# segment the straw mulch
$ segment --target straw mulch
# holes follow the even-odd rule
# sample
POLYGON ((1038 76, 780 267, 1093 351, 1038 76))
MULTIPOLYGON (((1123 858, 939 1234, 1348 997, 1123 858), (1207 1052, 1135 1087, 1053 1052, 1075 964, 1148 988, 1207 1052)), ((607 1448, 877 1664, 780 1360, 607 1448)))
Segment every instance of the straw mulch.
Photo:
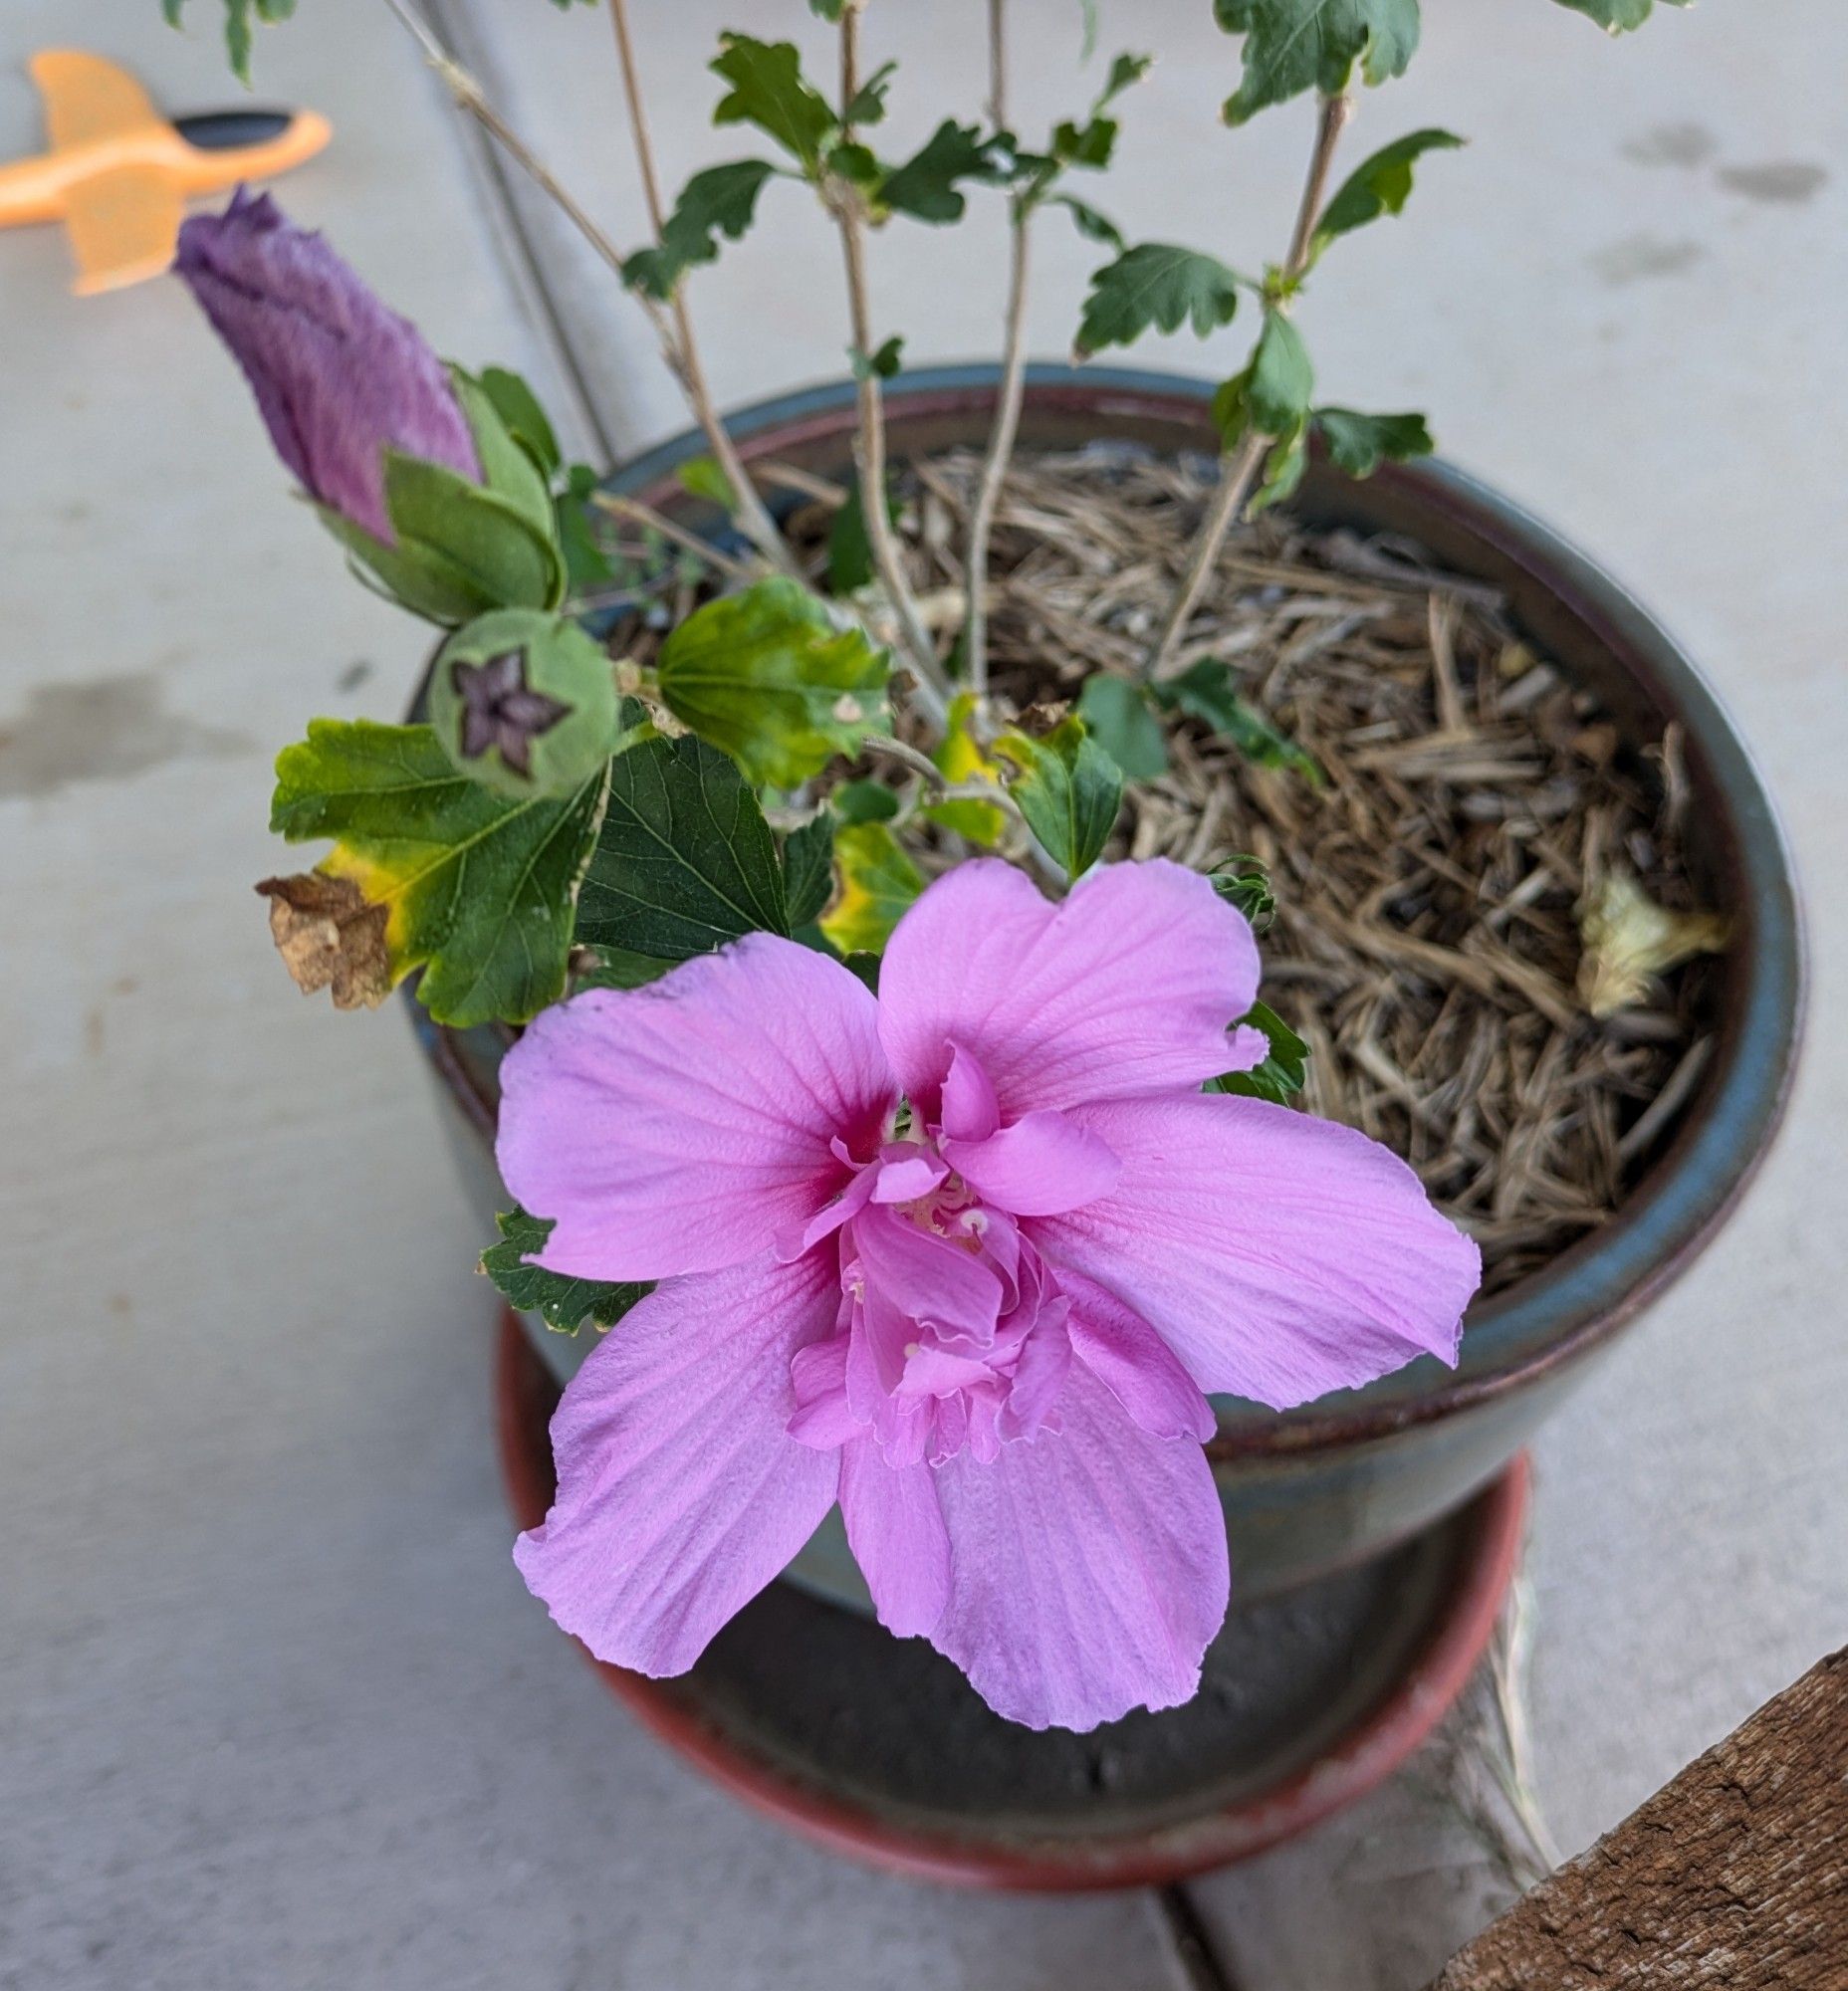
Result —
MULTIPOLYGON (((1210 655, 1238 665, 1245 695, 1323 767, 1326 786, 1256 767, 1190 720, 1170 731, 1171 774, 1131 791, 1111 856, 1169 856, 1199 869, 1244 851, 1269 865, 1279 910, 1264 941, 1265 996, 1312 1046, 1305 1105, 1364 1130, 1410 1160, 1436 1199, 1481 1241, 1488 1291, 1507 1286, 1610 1217, 1671 1133, 1713 1048, 1698 963, 1653 983, 1643 1002, 1596 1021, 1579 1000, 1580 904, 1615 867, 1668 908, 1693 907, 1678 834, 1687 796, 1673 736, 1634 752, 1593 702, 1520 641, 1491 589, 1431 570, 1418 549, 1311 532, 1272 516, 1231 542, 1173 667, 1210 655)), ((1024 458, 1008 485, 993 551, 992 656, 997 689, 1018 707, 1074 696, 1092 671, 1134 672, 1162 615, 1209 482, 1196 468, 1118 450, 1024 458)), ((972 455, 912 465, 907 540, 919 588, 960 588, 961 525, 980 466, 972 455)))

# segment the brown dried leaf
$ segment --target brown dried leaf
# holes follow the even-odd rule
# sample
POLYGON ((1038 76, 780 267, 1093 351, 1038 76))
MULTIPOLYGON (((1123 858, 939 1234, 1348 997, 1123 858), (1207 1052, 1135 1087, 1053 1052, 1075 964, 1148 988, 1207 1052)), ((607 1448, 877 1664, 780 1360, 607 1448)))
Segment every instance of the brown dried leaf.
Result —
POLYGON ((353 880, 313 872, 263 880, 254 889, 269 900, 271 935, 293 980, 306 995, 329 987, 336 1007, 377 1006, 389 995, 392 984, 385 940, 388 908, 367 901, 353 880))

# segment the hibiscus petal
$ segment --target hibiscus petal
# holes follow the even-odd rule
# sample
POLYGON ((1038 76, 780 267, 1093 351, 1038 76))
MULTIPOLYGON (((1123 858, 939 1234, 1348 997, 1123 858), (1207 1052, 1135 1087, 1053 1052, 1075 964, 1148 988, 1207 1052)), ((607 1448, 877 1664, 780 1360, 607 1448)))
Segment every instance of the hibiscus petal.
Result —
POLYGON ((1206 1398, 1179 1360, 1154 1329, 1093 1280, 1062 1266, 1056 1276, 1071 1305, 1066 1327, 1072 1353, 1106 1385, 1136 1424, 1156 1437, 1175 1438, 1189 1437, 1202 1443, 1214 1436, 1218 1423, 1206 1398))
POLYGON ((950 1554, 948 1535, 930 1467, 922 1462, 897 1467, 887 1463, 873 1439, 862 1437, 841 1450, 839 1498, 848 1541, 871 1592, 881 1625, 900 1638, 928 1634, 941 1616, 949 1594, 950 1554))
POLYGON ((1120 1175, 1120 1161, 1097 1136, 1057 1111, 1037 1111, 979 1141, 945 1139, 940 1146, 944 1158, 987 1203, 1022 1217, 1072 1211, 1108 1193, 1120 1175))
POLYGON ((1280 1409, 1374 1380, 1426 1352, 1455 1364, 1464 1309, 1481 1279, 1477 1245, 1433 1209, 1414 1173, 1389 1151, 1356 1131, 1268 1102, 1231 1095, 1193 1095, 1167 1101, 1120 1102, 1086 1109, 1079 1116, 1123 1158, 1123 1175, 1111 1196, 1067 1216, 1035 1220, 1030 1233, 1063 1280, 1065 1266, 1090 1275, 1158 1331, 1204 1391, 1233 1393, 1280 1409))
POLYGON ((1229 1069, 1227 1028, 1252 1005, 1258 985, 1258 954, 1249 924, 1203 877, 1164 860, 1103 866, 1058 903, 1048 902, 1022 872, 1000 861, 965 862, 936 881, 901 919, 883 956, 878 1030, 893 1068, 911 1101, 932 1121, 957 1045, 979 1062, 1007 1119, 1040 1109, 1190 1087, 1229 1069))
POLYGON ((936 1484, 951 1543, 951 1594, 930 1642, 965 1671, 994 1710, 1029 1727, 1086 1730, 1140 1706, 1159 1708, 1184 1703, 1198 1688, 1202 1655, 1225 1617, 1230 1579, 1223 1512, 1204 1452, 1192 1440, 1164 1440, 1137 1428, 1102 1383, 1074 1364, 1058 1403, 1062 1430, 1003 1446, 991 1463, 963 1452, 936 1469, 936 1484))
POLYGON ((869 1156, 895 1095, 876 1037, 876 1004, 856 977, 823 956, 780 938, 757 934, 633 992, 590 991, 540 1014, 506 1057, 497 1155, 503 1178, 521 1205, 556 1224, 536 1262, 559 1272, 609 1280, 658 1278, 743 1263, 783 1234, 798 1232, 846 1183, 849 1170, 829 1148, 835 1136, 869 1156))
POLYGON ((745 1267, 669 1281, 636 1306, 596 1348, 568 1388, 551 1427, 560 1490, 544 1524, 519 1538, 514 1556, 530 1589, 547 1603, 556 1622, 603 1659, 658 1677, 687 1670, 719 1629, 789 1563, 836 1499, 839 1454, 799 1443, 786 1429, 797 1407, 789 1369, 796 1350, 833 1330, 838 1293, 829 1253, 817 1252, 791 1265, 764 1256, 745 1267))

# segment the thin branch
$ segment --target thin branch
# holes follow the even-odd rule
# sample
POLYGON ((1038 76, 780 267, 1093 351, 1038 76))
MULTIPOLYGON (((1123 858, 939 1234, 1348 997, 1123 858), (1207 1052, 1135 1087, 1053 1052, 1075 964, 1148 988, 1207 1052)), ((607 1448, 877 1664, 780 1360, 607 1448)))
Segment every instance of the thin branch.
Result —
MULTIPOLYGON (((874 565, 894 609, 914 673, 921 702, 939 728, 946 723, 950 685, 937 659, 933 641, 921 621, 904 573, 886 510, 886 461, 883 407, 878 378, 870 363, 873 346, 863 247, 863 213, 856 189, 841 185, 831 200, 842 242, 858 384, 858 428, 856 447, 863 519, 874 565)), ((841 88, 843 109, 858 90, 858 37, 861 0, 847 0, 841 14, 841 88)))
POLYGON ((665 515, 635 499, 602 491, 594 491, 589 496, 589 503, 609 516, 639 525, 678 545, 717 570, 734 579, 744 581, 754 577, 751 567, 727 554, 665 515))
MULTIPOLYGON (((989 679, 986 591, 992 529, 1017 435, 1024 393, 1026 301, 1029 277, 1032 203, 1018 194, 1011 204, 1009 288, 1001 373, 995 417, 971 519, 968 552, 969 612, 965 628, 965 651, 969 681, 978 705, 987 698, 989 679)), ((1005 0, 989 0, 991 83, 991 118, 997 129, 1007 128, 1005 0)))
POLYGON ((866 754, 887 759, 922 776, 933 791, 941 795, 947 792, 951 785, 948 776, 922 752, 894 736, 869 734, 861 741, 861 751, 866 754))
MULTIPOLYGON (((739 525, 762 553, 787 574, 797 572, 794 558, 750 478, 719 415, 707 382, 680 281, 675 281, 669 306, 672 324, 672 361, 714 458, 733 494, 739 525)), ((665 214, 629 25, 626 0, 609 0, 634 147, 653 239, 660 246, 665 214)))
MULTIPOLYGON (((1221 485, 1197 535, 1183 577, 1156 644, 1140 671, 1144 679, 1156 676, 1170 657, 1216 561, 1227 532, 1246 507, 1274 437, 1248 434, 1232 457, 1222 459, 1221 485)), ((1282 273, 1286 290, 1306 273, 1313 249, 1315 228, 1320 218, 1337 143, 1353 111, 1353 100, 1345 93, 1322 99, 1315 141, 1282 273)))
MULTIPOLYGON (((450 93, 457 106, 483 125, 529 177, 562 210, 600 259, 620 278, 623 260, 617 248, 514 130, 487 98, 478 80, 452 57, 406 0, 386 0, 387 6, 418 43, 426 61, 450 93)), ((667 332, 666 318, 654 301, 643 299, 664 338, 667 332)))

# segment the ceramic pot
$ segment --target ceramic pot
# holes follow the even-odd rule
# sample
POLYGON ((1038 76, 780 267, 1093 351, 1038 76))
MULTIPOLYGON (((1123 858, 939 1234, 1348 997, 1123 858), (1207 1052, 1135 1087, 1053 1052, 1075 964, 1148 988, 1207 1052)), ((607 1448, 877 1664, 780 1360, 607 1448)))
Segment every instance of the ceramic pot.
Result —
MULTIPOLYGON (((1380 1382, 1283 1415, 1225 1399, 1211 1451, 1243 1597, 1258 1597, 1376 1555, 1451 1512, 1497 1476, 1629 1321, 1695 1258, 1726 1218, 1769 1145, 1791 1081, 1800 1033, 1804 955, 1791 863, 1769 799, 1734 727, 1682 649, 1623 588, 1545 527, 1460 471, 1429 462, 1388 468, 1358 484, 1316 463, 1292 506, 1309 523, 1403 536, 1425 546, 1441 566, 1502 589, 1519 630, 1568 677, 1593 691, 1626 736, 1642 744, 1679 724, 1695 798, 1686 841, 1701 898, 1732 920, 1734 940, 1710 981, 1718 1043, 1674 1137, 1614 1218, 1518 1284, 1482 1301, 1469 1313, 1458 1370, 1424 1358, 1380 1382)), ((1020 431, 1021 448, 1064 450, 1103 440, 1173 454, 1213 452, 1209 383, 1141 371, 1043 366, 1031 369, 1020 431)), ((413 1004, 421 1039, 435 1064, 487 1238, 506 1196, 494 1175, 490 1148, 506 1031, 441 1029, 413 1004)), ((892 462, 985 442, 996 395, 996 368, 983 366, 909 371, 886 390, 892 462)), ((847 381, 760 403, 731 422, 745 460, 772 458, 838 479, 849 469, 855 389, 847 381)), ((675 470, 706 447, 691 433, 641 456, 609 485, 710 534, 724 522, 679 487, 675 470)), ((871 1608, 834 1514, 790 1568, 789 1578, 834 1602, 871 1608)), ((588 1353, 591 1336, 567 1339, 531 1322, 533 1341, 561 1380, 588 1353)))

